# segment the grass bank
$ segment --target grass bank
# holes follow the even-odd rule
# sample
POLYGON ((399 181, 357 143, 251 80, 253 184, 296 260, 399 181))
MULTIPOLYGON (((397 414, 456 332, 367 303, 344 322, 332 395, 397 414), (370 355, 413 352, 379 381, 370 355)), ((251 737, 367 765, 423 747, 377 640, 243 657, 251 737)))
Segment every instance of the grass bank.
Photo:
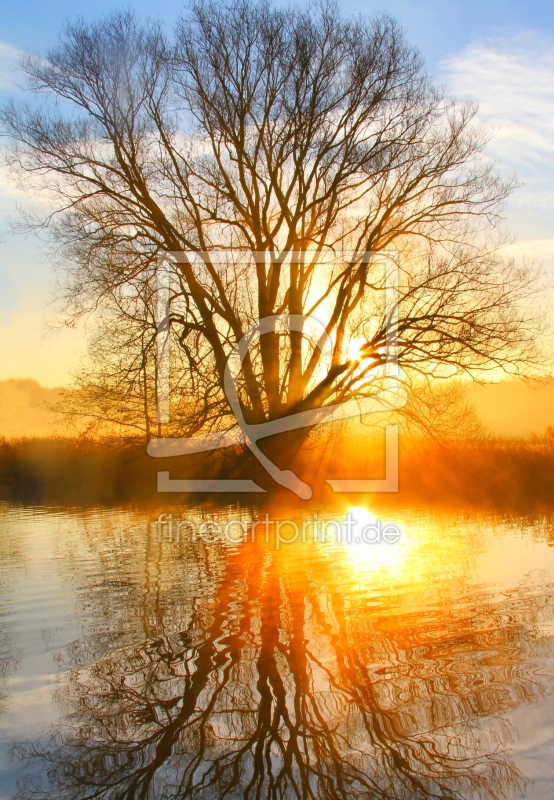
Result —
MULTIPOLYGON (((158 460, 149 458, 142 442, 125 446, 61 439, 28 439, 0 440, 0 499, 29 503, 52 504, 116 504, 128 502, 150 503, 161 500, 156 488, 156 475, 159 470, 169 471, 172 478, 196 478, 229 475, 252 478, 266 488, 268 495, 244 495, 237 499, 258 504, 281 497, 288 502, 294 497, 283 489, 278 492, 257 461, 249 454, 227 451, 224 456, 209 454, 201 456, 158 460)), ((401 440, 399 493, 374 497, 379 503, 484 508, 528 509, 554 507, 554 448, 551 442, 492 439, 474 443, 442 444, 427 440, 401 440)), ((381 435, 349 437, 330 446, 310 445, 290 464, 280 465, 293 469, 314 488, 314 499, 326 503, 334 497, 325 481, 326 477, 359 478, 367 477, 378 478, 384 476, 384 449, 381 435)), ((229 503, 229 495, 198 496, 195 501, 229 503)), ((172 495, 177 502, 184 495, 172 495)))

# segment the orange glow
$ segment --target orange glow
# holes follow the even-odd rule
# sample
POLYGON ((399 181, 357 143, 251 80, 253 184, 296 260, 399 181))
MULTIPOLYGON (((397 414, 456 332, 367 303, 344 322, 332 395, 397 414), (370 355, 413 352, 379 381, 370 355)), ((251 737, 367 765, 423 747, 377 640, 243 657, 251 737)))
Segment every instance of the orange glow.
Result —
POLYGON ((358 362, 362 361, 364 357, 360 349, 365 345, 366 341, 363 337, 353 337, 350 341, 348 347, 348 360, 351 361, 358 362))

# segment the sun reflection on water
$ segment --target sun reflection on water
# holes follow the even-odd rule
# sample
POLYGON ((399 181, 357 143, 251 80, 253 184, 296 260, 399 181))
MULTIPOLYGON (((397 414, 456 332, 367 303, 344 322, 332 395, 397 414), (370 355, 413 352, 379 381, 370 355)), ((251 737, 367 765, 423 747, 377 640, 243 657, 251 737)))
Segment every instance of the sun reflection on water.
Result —
POLYGON ((469 547, 468 537, 462 538, 451 529, 445 532, 438 521, 404 518, 400 520, 380 516, 365 506, 351 506, 342 518, 342 533, 334 548, 343 554, 340 560, 352 583, 370 583, 373 591, 390 592, 392 585, 401 586, 403 591, 413 591, 430 590, 439 583, 444 593, 446 583, 452 583, 470 567, 471 556, 476 554, 475 546, 469 547))

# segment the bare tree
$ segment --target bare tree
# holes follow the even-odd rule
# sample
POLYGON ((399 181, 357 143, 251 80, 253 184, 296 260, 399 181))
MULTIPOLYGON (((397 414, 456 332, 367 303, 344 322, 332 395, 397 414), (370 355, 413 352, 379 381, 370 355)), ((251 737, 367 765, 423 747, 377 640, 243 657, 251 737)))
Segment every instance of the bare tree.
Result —
POLYGON ((308 330, 277 329, 260 337, 243 362, 239 395, 246 421, 256 423, 355 398, 371 396, 382 386, 388 335, 394 341, 405 379, 479 373, 492 369, 524 371, 537 361, 534 346, 540 316, 532 307, 538 289, 534 271, 501 258, 496 230, 501 206, 514 184, 500 178, 483 152, 488 135, 474 123, 475 107, 448 101, 429 81, 417 51, 408 46, 398 25, 388 16, 346 21, 332 2, 308 9, 281 10, 263 1, 198 2, 184 14, 170 41, 157 23, 139 24, 132 13, 117 13, 97 23, 71 23, 46 61, 32 56, 23 63, 29 86, 46 104, 8 105, 1 117, 12 142, 7 161, 22 181, 47 193, 53 213, 33 222, 49 227, 66 265, 61 295, 76 316, 120 300, 130 284, 153 288, 156 265, 165 252, 176 253, 170 322, 183 356, 179 385, 189 387, 188 421, 191 431, 227 428, 233 416, 223 386, 228 355, 257 320, 268 317, 317 316, 331 345, 321 350, 308 330), (383 301, 390 264, 401 271, 395 314, 383 301))

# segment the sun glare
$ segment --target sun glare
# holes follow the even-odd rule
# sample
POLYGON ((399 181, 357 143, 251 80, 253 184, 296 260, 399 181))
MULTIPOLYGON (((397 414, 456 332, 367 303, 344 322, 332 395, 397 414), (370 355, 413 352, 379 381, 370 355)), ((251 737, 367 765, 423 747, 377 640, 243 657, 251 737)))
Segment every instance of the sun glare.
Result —
POLYGON ((363 355, 361 349, 367 341, 362 337, 355 337, 350 340, 348 347, 348 360, 351 361, 359 362, 363 359, 363 355))
POLYGON ((344 527, 343 542, 349 556, 355 562, 356 568, 364 572, 385 571, 389 573, 395 573, 403 570, 404 564, 408 555, 409 543, 403 536, 403 531, 398 525, 378 518, 365 507, 356 506, 349 508, 344 520, 344 527))
POLYGON ((419 525, 405 519, 400 520, 394 517, 380 517, 364 506, 354 506, 349 508, 343 519, 342 547, 351 566, 353 576, 368 578, 376 586, 383 582, 385 586, 391 580, 416 587, 426 583, 436 572, 441 573, 463 560, 458 551, 459 544, 455 538, 444 539, 439 528, 428 524, 419 525))

